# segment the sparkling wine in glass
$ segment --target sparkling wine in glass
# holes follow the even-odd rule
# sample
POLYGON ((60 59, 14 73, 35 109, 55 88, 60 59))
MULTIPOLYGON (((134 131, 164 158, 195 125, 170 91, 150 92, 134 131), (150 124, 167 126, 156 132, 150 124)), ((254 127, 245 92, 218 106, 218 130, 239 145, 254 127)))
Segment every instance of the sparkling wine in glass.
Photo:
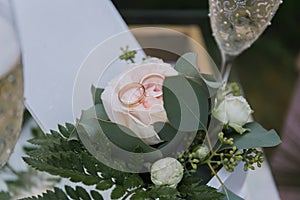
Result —
POLYGON ((8 159, 15 145, 21 130, 23 111, 23 76, 21 58, 19 42, 17 36, 14 25, 12 15, 10 4, 10 0, 0 0, 0 70, 0 168, 4 166, 8 159))
POLYGON ((231 64, 235 57, 251 46, 254 41, 259 37, 270 23, 279 6, 283 2, 280 0, 209 0, 210 12, 210 18, 213 34, 222 53, 222 63, 221 72, 223 80, 226 85, 231 68, 231 64))

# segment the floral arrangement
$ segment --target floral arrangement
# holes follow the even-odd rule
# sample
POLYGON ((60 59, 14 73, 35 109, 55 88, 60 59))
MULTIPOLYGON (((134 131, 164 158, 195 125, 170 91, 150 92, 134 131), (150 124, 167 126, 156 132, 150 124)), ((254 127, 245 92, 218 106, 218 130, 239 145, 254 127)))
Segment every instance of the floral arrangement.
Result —
MULTIPOLYGON (((260 167, 264 160, 262 151, 256 148, 276 146, 280 143, 280 139, 274 130, 268 131, 255 122, 251 121, 252 110, 246 100, 241 94, 238 84, 232 83, 225 85, 215 80, 212 76, 200 73, 196 60, 197 55, 193 53, 186 53, 179 58, 174 67, 156 58, 147 58, 141 63, 134 62, 136 52, 123 49, 124 53, 119 59, 127 61, 128 69, 109 83, 105 89, 92 87, 93 107, 83 112, 75 125, 68 123, 64 126, 59 125, 57 130, 47 134, 37 131, 34 138, 29 141, 35 147, 27 150, 27 156, 23 158, 27 164, 36 169, 62 178, 66 178, 78 185, 67 185, 63 188, 55 188, 39 196, 25 199, 103 199, 102 191, 111 190, 110 199, 129 199, 133 200, 146 199, 202 199, 206 200, 227 199, 242 199, 229 190, 218 175, 218 171, 222 168, 233 174, 237 165, 243 163, 245 171, 254 170, 255 166, 260 167), (223 187, 219 189, 208 186, 207 182, 215 175, 223 187)), ((5 193, 6 197, 9 200, 9 193, 5 193)))

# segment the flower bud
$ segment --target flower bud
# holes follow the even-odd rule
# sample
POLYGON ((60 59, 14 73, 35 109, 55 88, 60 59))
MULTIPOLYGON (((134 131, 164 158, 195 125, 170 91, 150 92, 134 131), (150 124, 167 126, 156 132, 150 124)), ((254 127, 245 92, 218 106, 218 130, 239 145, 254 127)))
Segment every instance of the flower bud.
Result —
POLYGON ((197 149, 195 153, 195 157, 200 159, 202 161, 205 159, 210 152, 210 151, 206 145, 203 145, 201 146, 197 149))
POLYGON ((180 162, 179 163, 176 159, 169 157, 158 160, 151 167, 151 179, 154 184, 160 186, 164 185, 165 186, 176 187, 177 185, 181 180, 183 176, 183 167, 180 162))

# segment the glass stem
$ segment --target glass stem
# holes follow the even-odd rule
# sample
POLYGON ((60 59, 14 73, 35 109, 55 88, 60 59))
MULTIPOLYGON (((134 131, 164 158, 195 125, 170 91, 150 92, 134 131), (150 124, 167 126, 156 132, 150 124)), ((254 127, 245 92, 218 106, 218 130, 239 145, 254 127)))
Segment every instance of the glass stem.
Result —
POLYGON ((222 60, 221 73, 222 79, 224 84, 226 85, 228 81, 228 79, 230 75, 232 64, 236 56, 228 55, 223 53, 222 56, 222 60))

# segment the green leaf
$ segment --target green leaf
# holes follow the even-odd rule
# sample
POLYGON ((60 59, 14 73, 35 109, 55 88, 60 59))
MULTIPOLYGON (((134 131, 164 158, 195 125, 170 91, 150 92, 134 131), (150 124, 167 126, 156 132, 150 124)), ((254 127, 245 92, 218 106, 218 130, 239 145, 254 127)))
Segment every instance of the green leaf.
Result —
POLYGON ((68 200, 68 199, 65 193, 60 189, 55 187, 54 189, 54 193, 56 194, 57 199, 62 200, 68 200))
POLYGON ((98 119, 104 120, 108 121, 109 119, 105 110, 103 104, 97 104, 96 106, 95 104, 95 109, 97 116, 98 119))
POLYGON ((132 195, 130 199, 133 200, 144 200, 148 198, 147 192, 145 191, 138 191, 132 195))
POLYGON ((69 137, 68 140, 71 141, 73 140, 78 141, 79 139, 76 127, 72 124, 68 123, 66 123, 66 126, 69 133, 69 137))
POLYGON ((144 184, 143 180, 137 175, 133 174, 134 175, 130 176, 124 180, 124 187, 129 189, 138 187, 144 184))
POLYGON ((23 200, 59 200, 57 199, 62 200, 68 200, 68 198, 66 194, 60 189, 55 187, 54 190, 55 191, 48 190, 44 193, 43 194, 36 197, 31 197, 21 199, 23 200))
POLYGON ((154 130, 156 131, 159 136, 161 140, 168 142, 172 140, 176 135, 178 132, 178 130, 174 129, 170 124, 161 122, 158 122, 153 125, 154 126, 154 130))
POLYGON ((224 200, 242 200, 244 199, 240 197, 231 191, 226 188, 224 189, 223 187, 221 192, 226 195, 225 196, 225 197, 221 199, 224 200))
POLYGON ((94 176, 98 176, 97 174, 98 172, 96 168, 97 163, 90 159, 91 156, 86 153, 83 153, 82 156, 82 163, 84 163, 84 165, 88 173, 94 176))
MULTIPOLYGON (((84 172, 84 165, 81 160, 79 152, 57 152, 49 152, 42 157, 38 157, 34 156, 28 157, 23 158, 25 162, 34 168, 41 171, 45 171, 53 175, 56 175, 67 178, 74 182, 82 182, 87 185, 92 185, 98 183, 101 179, 100 177, 91 175, 84 172)), ((35 150, 38 151, 39 149, 35 150)))
POLYGON ((106 121, 109 121, 109 119, 105 111, 103 104, 98 104, 92 107, 87 110, 83 111, 82 116, 81 114, 81 119, 84 118, 82 119, 87 119, 94 118, 106 121))
POLYGON ((91 192, 91 196, 92 196, 94 200, 104 200, 101 194, 96 191, 92 190, 91 192))
POLYGON ((220 81, 216 81, 215 77, 214 76, 210 74, 206 74, 200 73, 199 68, 197 62, 197 53, 193 52, 190 52, 185 54, 179 58, 175 65, 175 69, 179 72, 183 74, 189 78, 193 79, 194 81, 199 82, 203 81, 209 86, 212 88, 218 88, 222 86, 222 82, 220 81))
POLYGON ((7 200, 13 199, 12 198, 8 192, 1 191, 0 194, 0 199, 7 200))
POLYGON ((122 186, 118 186, 118 184, 113 190, 111 194, 111 199, 118 199, 122 197, 126 192, 126 191, 122 186))
POLYGON ((224 195, 216 190, 216 189, 206 185, 201 185, 193 187, 194 186, 185 185, 181 185, 178 189, 181 193, 186 195, 190 198, 188 199, 207 200, 221 200, 224 196, 224 195))
MULTIPOLYGON (((243 135, 237 134, 231 134, 226 137, 232 137, 234 140, 234 146, 235 146, 239 149, 248 149, 260 147, 272 147, 277 145, 281 143, 280 137, 278 135, 275 130, 266 131, 261 125, 255 122, 245 124, 244 128, 251 130, 249 131, 248 131, 242 134, 243 135)), ((223 149, 230 148, 233 146, 225 146, 221 148, 223 149)))
POLYGON ((167 116, 172 126, 176 129, 185 132, 190 132, 200 130, 206 130, 207 123, 208 119, 209 103, 209 96, 208 91, 206 87, 195 82, 187 79, 183 76, 174 76, 165 78, 163 86, 163 91, 164 107, 167 113, 167 116))
POLYGON ((66 193, 74 200, 80 200, 80 196, 79 198, 76 192, 77 191, 72 188, 73 187, 67 186, 65 186, 66 193))
POLYGON ((189 187, 193 186, 191 187, 197 186, 201 183, 202 179, 196 176, 185 176, 180 183, 180 184, 189 186, 189 187))
POLYGON ((135 135, 131 130, 124 126, 119 125, 111 122, 99 120, 98 121, 104 133, 110 141, 125 150, 133 152, 138 147, 140 147, 143 151, 144 152, 150 152, 155 151, 155 149, 149 146, 142 141, 142 140, 135 136, 135 135), (115 133, 113 134, 110 133, 115 133))
POLYGON ((170 187, 164 186, 155 186, 149 193, 151 198, 157 199, 155 198, 164 199, 178 199, 178 196, 181 194, 176 190, 178 189, 170 187))
POLYGON ((67 138, 71 135, 69 133, 68 131, 64 126, 60 125, 58 125, 58 129, 63 136, 67 138))
POLYGON ((111 180, 107 179, 109 180, 103 180, 99 182, 96 186, 96 189, 101 190, 101 191, 110 189, 114 184, 111 180))
POLYGON ((197 53, 191 52, 187 53, 186 53, 179 58, 176 63, 174 68, 179 72, 187 76, 198 78, 199 76, 199 70, 197 64, 197 53))
MULTIPOLYGON (((108 149, 111 142, 112 143, 123 149, 127 151, 133 152, 138 146, 145 152, 151 152, 156 150, 145 143, 139 138, 131 130, 124 126, 108 121, 100 119, 96 119, 95 107, 93 107, 88 110, 83 112, 80 120, 78 124, 79 128, 78 131, 80 138, 84 143, 87 148, 92 147, 90 148, 95 148, 94 141, 106 141, 108 149)), ((105 148, 105 146, 102 146, 101 149, 105 148)))
POLYGON ((99 88, 97 88, 93 85, 92 84, 91 91, 93 99, 94 105, 98 104, 102 104, 102 102, 101 95, 104 90, 105 89, 99 88))
POLYGON ((205 74, 201 73, 200 77, 201 75, 201 77, 204 81, 209 87, 214 88, 216 89, 221 87, 223 83, 222 83, 221 79, 220 81, 217 81, 215 77, 213 75, 209 74, 205 74))
POLYGON ((76 186, 76 192, 79 197, 80 197, 84 200, 91 200, 90 196, 89 195, 86 190, 82 187, 80 186, 76 186))

